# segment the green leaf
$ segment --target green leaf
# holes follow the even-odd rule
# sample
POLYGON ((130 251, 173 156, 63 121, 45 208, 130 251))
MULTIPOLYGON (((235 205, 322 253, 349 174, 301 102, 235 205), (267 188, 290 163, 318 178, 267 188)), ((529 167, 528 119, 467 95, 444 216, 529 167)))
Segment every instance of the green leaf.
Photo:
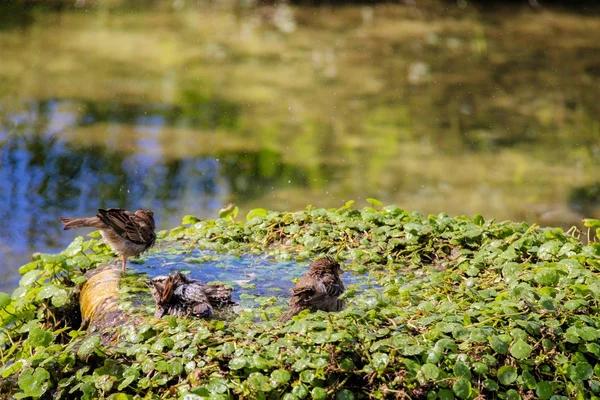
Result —
POLYGON ((269 380, 266 376, 259 372, 254 372, 249 375, 248 379, 248 383, 251 388, 256 391, 264 392, 268 392, 272 390, 272 386, 269 384, 269 380))
POLYGON ((425 378, 428 380, 433 380, 437 379, 440 373, 439 369, 436 365, 428 363, 427 363, 423 365, 422 365, 421 369, 425 378))
POLYGON ((513 389, 509 389, 506 393, 506 400, 520 400, 521 398, 520 394, 515 390, 513 389))
POLYGON ((3 309, 10 304, 11 300, 11 296, 9 294, 2 292, 0 292, 0 309, 3 309))
POLYGON ((239 370, 243 368, 247 365, 247 360, 243 357, 238 357, 231 359, 228 364, 230 369, 235 370, 239 370))
POLYGON ((42 272, 41 270, 33 270, 26 273, 26 274, 21 277, 19 284, 20 287, 28 287, 32 285, 37 280, 39 276, 42 272))
POLYGON ((73 257, 82 251, 83 237, 79 236, 74 239, 65 250, 60 253, 64 255, 67 257, 73 257))
POLYGON ((180 375, 183 371, 184 367, 183 364, 180 359, 172 359, 174 360, 170 360, 167 370, 167 371, 171 376, 172 377, 180 375))
POLYGON ((463 377, 467 379, 471 379, 471 374, 470 370, 468 366, 462 362, 458 361, 454 366, 453 370, 456 377, 463 377))
POLYGON ((504 385, 509 385, 516 381, 517 377, 517 371, 515 367, 511 366, 503 366, 498 369, 497 376, 499 382, 504 385))
POLYGON ((21 359, 13 363, 14 364, 6 365, 4 368, 0 369, 1 373, 0 375, 2 378, 6 378, 10 376, 16 372, 20 370, 25 363, 25 361, 21 359))
POLYGON ((471 384, 469 380, 465 378, 461 377, 456 380, 452 388, 452 389, 454 393, 458 398, 465 399, 469 398, 469 396, 471 392, 471 384))
POLYGON ((593 367, 589 363, 585 362, 579 362, 574 365, 569 366, 568 370, 568 374, 570 379, 575 382, 589 379, 593 374, 593 367))
POLYGON ((542 260, 551 260, 555 258, 560 248, 562 247, 563 243, 554 239, 553 241, 546 242, 541 245, 538 250, 538 257, 542 260))
POLYGON ((539 302, 540 305, 545 309, 549 311, 553 311, 556 310, 556 307, 553 299, 547 296, 541 296, 539 302))
POLYGON ((438 393, 438 398, 441 400, 454 400, 455 398, 454 392, 452 390, 448 389, 440 389, 438 393))
POLYGON ((485 222, 484 218, 481 215, 477 214, 476 214, 473 219, 473 220, 477 225, 482 226, 485 222))
POLYGON ((291 375, 289 371, 282 369, 276 369, 278 370, 274 370, 271 374, 271 382, 275 384, 275 385, 288 383, 287 382, 291 379, 291 375))
POLYGON ((128 368, 124 371, 123 376, 124 380, 120 383, 117 389, 120 391, 124 389, 128 386, 134 381, 138 379, 140 374, 138 368, 134 367, 129 367, 131 368, 128 368))
POLYGON ((232 221, 237 217, 239 211, 239 207, 232 204, 229 204, 228 206, 223 209, 222 208, 219 212, 219 218, 222 219, 228 219, 232 221))
POLYGON ((600 220, 594 219, 583 219, 584 226, 590 228, 600 228, 600 220))
POLYGON ((48 332, 38 327, 35 327, 30 330, 29 337, 29 342, 35 347, 39 346, 44 347, 48 346, 54 339, 54 335, 50 332, 48 332))
POLYGON ((520 359, 525 359, 530 357, 532 351, 532 347, 523 340, 519 339, 514 342, 510 349, 510 354, 517 359, 522 360, 520 359))
POLYGON ((324 389, 320 387, 314 387, 311 392, 311 398, 314 400, 325 400, 327 397, 327 391, 324 389))
POLYGON ((81 358, 85 359, 90 355, 98 348, 100 344, 100 340, 99 336, 95 335, 90 337, 89 337, 84 340, 79 347, 77 351, 77 355, 81 358))
POLYGON ((354 394, 350 391, 346 389, 342 389, 336 393, 336 400, 354 400, 354 394))
POLYGON ((300 373, 300 380, 308 384, 311 384, 315 378, 315 376, 314 371, 310 370, 305 370, 300 373))
POLYGON ((372 356, 372 364, 375 370, 379 372, 383 372, 387 366, 388 361, 388 357, 389 357, 387 353, 383 353, 377 352, 379 353, 374 353, 372 356))
POLYGON ((38 268, 41 262, 40 260, 36 260, 24 265, 23 266, 19 268, 19 272, 21 275, 25 275, 26 273, 36 269, 38 268))
POLYGON ((192 225, 201 220, 192 215, 187 215, 182 218, 182 225, 192 225))
POLYGON ((227 383, 226 385, 226 380, 221 378, 215 378, 210 380, 207 386, 207 388, 211 393, 212 394, 221 394, 227 392, 228 388, 227 383))
POLYGON ((498 353, 503 354, 507 354, 508 350, 511 339, 508 335, 503 334, 501 335, 495 335, 490 337, 489 342, 492 349, 498 353))
POLYGON ((249 211, 246 216, 246 221, 249 221, 256 217, 260 218, 264 218, 268 215, 268 211, 266 209, 262 208, 256 208, 249 211))
POLYGON ((485 379, 483 382, 483 386, 488 390, 492 391, 496 391, 500 388, 499 387, 496 381, 491 379, 485 379))
POLYGON ((536 386, 536 394, 539 399, 544 400, 550 399, 553 395, 553 392, 552 383, 547 381, 541 381, 543 382, 538 382, 536 386))
POLYGON ((378 207, 383 205, 383 203, 377 199, 373 198, 367 198, 366 200, 367 202, 375 207, 378 207))
POLYGON ((292 394, 294 395, 298 398, 303 399, 307 397, 309 393, 307 386, 303 384, 302 384, 295 386, 292 390, 292 394))
POLYGON ((23 391, 26 396, 35 397, 41 397, 47 390, 50 384, 49 380, 50 376, 49 372, 43 368, 30 368, 26 370, 19 376, 18 381, 19 388, 23 391))

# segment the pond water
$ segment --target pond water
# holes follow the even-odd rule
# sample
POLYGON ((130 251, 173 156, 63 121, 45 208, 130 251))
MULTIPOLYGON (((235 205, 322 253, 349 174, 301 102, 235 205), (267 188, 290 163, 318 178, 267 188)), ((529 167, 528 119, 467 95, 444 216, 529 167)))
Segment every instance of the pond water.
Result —
MULTIPOLYGON (((261 298, 274 296, 279 304, 287 304, 291 295, 291 291, 295 284, 293 279, 298 278, 308 271, 311 262, 282 261, 267 256, 247 255, 237 256, 225 254, 216 254, 211 251, 195 249, 186 254, 174 254, 172 249, 165 251, 158 249, 129 265, 129 270, 138 273, 146 274, 150 277, 161 275, 168 275, 171 271, 178 270, 188 272, 190 277, 199 280, 204 283, 217 282, 223 282, 234 288, 232 295, 234 301, 244 307, 256 307, 261 298)), ((362 290, 374 286, 369 283, 369 274, 361 274, 345 271, 341 276, 346 286, 355 285, 362 290)))
POLYGON ((0 291, 17 285, 17 268, 28 261, 33 251, 58 252, 80 232, 63 232, 57 217, 93 215, 98 207, 150 208, 155 211, 158 229, 172 228, 187 214, 213 219, 229 201, 238 204, 242 216, 253 207, 294 211, 310 204, 316 207, 337 207, 352 199, 361 207, 369 196, 421 213, 482 214, 487 218, 525 220, 546 225, 571 226, 584 217, 600 217, 600 24, 599 9, 531 8, 524 2, 496 8, 428 2, 429 6, 392 4, 327 7, 253 5, 178 1, 144 2, 114 0, 95 5, 81 0, 47 10, 13 1, 0 7, 0 218, 0 291))

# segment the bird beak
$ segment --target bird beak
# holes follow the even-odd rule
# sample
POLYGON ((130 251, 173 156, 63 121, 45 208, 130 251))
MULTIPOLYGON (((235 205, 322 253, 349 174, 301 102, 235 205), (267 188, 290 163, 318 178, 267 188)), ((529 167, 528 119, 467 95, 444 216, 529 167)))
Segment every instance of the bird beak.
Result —
POLYGON ((151 286, 152 283, 150 279, 146 280, 144 280, 144 282, 147 286, 151 286))

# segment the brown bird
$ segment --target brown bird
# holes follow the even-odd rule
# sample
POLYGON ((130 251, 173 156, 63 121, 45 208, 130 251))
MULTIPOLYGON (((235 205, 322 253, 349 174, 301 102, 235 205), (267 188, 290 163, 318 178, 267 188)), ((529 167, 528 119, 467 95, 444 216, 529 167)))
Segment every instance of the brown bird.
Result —
POLYGON ((198 281, 190 278, 178 271, 175 271, 167 276, 157 276, 151 279, 148 283, 150 287, 151 293, 156 303, 156 308, 155 317, 160 318, 166 314, 181 317, 191 315, 197 317, 210 317, 213 313, 213 307, 219 307, 232 304, 231 295, 232 289, 221 284, 213 284, 205 285, 198 281))
POLYGON ((289 320, 293 316, 305 309, 309 309, 312 312, 319 310, 328 311, 340 311, 344 306, 344 302, 338 298, 344 292, 345 288, 340 276, 343 272, 338 262, 330 257, 326 257, 313 262, 308 272, 303 275, 298 281, 292 292, 292 297, 289 303, 290 310, 278 320, 284 322, 289 320))
POLYGON ((152 211, 143 209, 138 210, 134 213, 120 208, 110 208, 106 209, 98 209, 99 213, 95 217, 83 218, 69 218, 61 217, 60 220, 64 225, 63 229, 66 230, 85 227, 94 228, 99 230, 106 244, 110 246, 112 250, 122 257, 122 271, 125 271, 127 258, 132 256, 136 256, 147 250, 154 245, 156 239, 154 218, 152 211))

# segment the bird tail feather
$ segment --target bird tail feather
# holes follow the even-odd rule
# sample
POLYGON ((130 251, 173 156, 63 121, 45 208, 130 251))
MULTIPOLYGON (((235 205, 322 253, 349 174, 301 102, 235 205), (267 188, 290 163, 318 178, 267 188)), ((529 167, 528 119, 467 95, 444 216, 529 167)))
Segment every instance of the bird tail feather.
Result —
POLYGON ((64 225, 63 229, 68 230, 78 228, 87 227, 98 228, 102 223, 99 218, 95 217, 83 218, 71 218, 61 217, 60 220, 64 225))
POLYGON ((294 308, 292 308, 282 316, 279 318, 279 322, 285 322, 292 318, 295 315, 299 313, 302 309, 294 308))

